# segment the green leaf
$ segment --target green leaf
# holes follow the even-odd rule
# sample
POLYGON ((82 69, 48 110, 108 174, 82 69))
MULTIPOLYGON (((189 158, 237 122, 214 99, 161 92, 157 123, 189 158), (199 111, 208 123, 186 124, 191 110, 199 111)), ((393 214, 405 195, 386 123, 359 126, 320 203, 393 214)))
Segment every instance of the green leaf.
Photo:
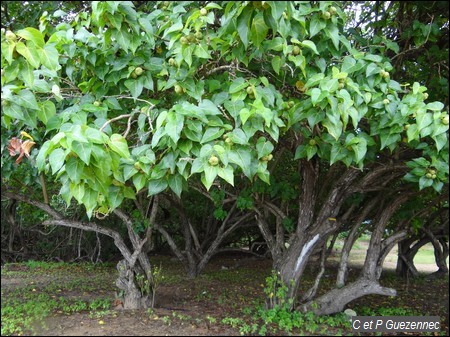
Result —
POLYGON ((299 44, 302 45, 300 46, 306 47, 312 50, 315 54, 319 55, 318 51, 317 50, 316 46, 314 42, 309 40, 305 40, 299 44))
POLYGON ((247 177, 251 179, 251 172, 250 168, 251 164, 251 154, 248 148, 240 148, 238 149, 229 151, 228 155, 229 159, 230 162, 238 165, 242 170, 247 177))
POLYGON ((129 90, 132 96, 136 98, 139 97, 142 92, 144 85, 143 87, 143 82, 137 79, 128 79, 130 80, 126 80, 124 84, 129 90))
POLYGON ((250 117, 254 114, 249 109, 245 108, 244 108, 240 110, 239 115, 241 119, 243 125, 244 124, 245 124, 249 117, 250 117))
POLYGON ((209 165, 209 163, 205 163, 204 166, 204 179, 204 184, 208 191, 209 190, 218 174, 218 167, 209 165))
POLYGON ((16 98, 15 103, 20 106, 31 109, 35 110, 39 110, 39 106, 36 100, 34 95, 30 90, 26 89, 22 90, 21 90, 16 98))
POLYGON ((77 184, 79 183, 83 173, 84 166, 83 162, 77 159, 76 157, 70 156, 67 161, 66 166, 65 168, 68 176, 71 181, 77 184))
POLYGON ((87 166, 88 164, 89 166, 92 149, 92 145, 91 143, 87 143, 75 141, 73 141, 72 144, 72 149, 87 166))
POLYGON ((328 37, 329 36, 331 39, 333 44, 338 51, 339 49, 339 40, 340 42, 339 30, 337 26, 335 25, 330 25, 324 30, 328 37))
POLYGON ((148 195, 150 196, 158 194, 163 191, 168 187, 168 184, 166 180, 164 179, 158 179, 156 180, 151 180, 148 185, 148 195))
POLYGON ((444 104, 440 102, 436 101, 437 102, 428 103, 426 106, 427 109, 429 110, 436 111, 440 111, 444 108, 444 104))
POLYGON ((348 156, 348 151, 345 149, 346 148, 339 145, 341 144, 335 143, 332 145, 330 157, 330 165, 332 165, 336 162, 342 160, 347 156, 348 156))
POLYGON ((317 88, 313 88, 311 91, 311 101, 314 106, 317 102, 318 103, 320 95, 321 95, 321 89, 317 88))
POLYGON ((184 118, 185 117, 180 114, 178 114, 173 111, 172 111, 168 113, 167 118, 167 123, 165 127, 168 136, 172 139, 174 143, 177 143, 180 137, 181 132, 183 128, 184 122, 184 118))
POLYGON ((39 30, 36 29, 31 27, 27 27, 27 28, 19 30, 17 33, 17 35, 28 41, 32 41, 37 47, 44 48, 45 43, 44 38, 42 34, 39 30))
POLYGON ((249 39, 248 34, 249 36, 249 27, 251 16, 253 12, 251 5, 247 5, 237 19, 237 30, 240 38, 245 47, 246 48, 247 48, 249 39))
POLYGON ((419 179, 419 186, 420 190, 424 189, 424 188, 432 186, 434 180, 426 177, 427 176, 424 176, 419 179))
POLYGON ((306 148, 307 160, 310 160, 317 152, 317 146, 306 145, 305 150, 306 148))
POLYGON ((207 143, 211 141, 220 137, 224 132, 224 130, 218 127, 209 127, 205 132, 200 143, 202 144, 207 143))
POLYGON ((175 175, 173 176, 169 176, 168 181, 169 186, 172 191, 179 197, 181 197, 182 190, 183 186, 183 177, 180 175, 175 175))
POLYGON ((356 138, 359 140, 356 144, 352 145, 351 146, 355 154, 355 162, 358 163, 362 161, 364 159, 367 152, 367 141, 363 138, 356 138))
POLYGON ((408 142, 410 142, 413 140, 418 140, 419 134, 420 134, 420 130, 418 128, 417 124, 411 124, 407 130, 407 134, 408 142))
POLYGON ((323 124, 327 129, 328 133, 337 141, 342 133, 343 129, 343 124, 340 120, 336 123, 332 123, 329 119, 326 119, 323 123, 323 124))
POLYGON ((65 158, 65 152, 63 149, 59 148, 51 152, 50 156, 49 157, 49 162, 52 169, 52 174, 56 174, 61 168, 64 164, 65 158))
POLYGON ((85 135, 87 139, 88 140, 93 143, 98 144, 103 144, 107 143, 108 139, 108 136, 104 133, 96 129, 89 127, 85 130, 85 135))
POLYGON ((56 115, 56 108, 53 102, 49 100, 45 100, 41 105, 41 108, 37 111, 37 115, 44 125, 47 125, 48 120, 54 116, 56 115))
POLYGON ((130 156, 128 145, 126 139, 119 134, 112 134, 109 141, 107 143, 110 148, 119 155, 124 158, 129 158, 130 156))
POLYGON ((115 29, 112 31, 112 35, 117 42, 120 47, 125 51, 128 51, 130 48, 131 36, 126 29, 121 29, 119 30, 115 29))
POLYGON ((36 69, 39 68, 40 64, 40 59, 38 51, 34 46, 33 46, 28 47, 27 45, 26 47, 24 43, 19 41, 16 45, 16 51, 24 57, 32 67, 36 69))
POLYGON ((272 152, 274 148, 273 144, 269 141, 265 141, 267 140, 263 137, 260 137, 257 142, 256 147, 258 154, 258 158, 262 158, 262 157, 272 153, 272 152))
POLYGON ((311 19, 310 26, 310 36, 311 38, 317 34, 319 32, 326 27, 326 22, 325 22, 317 15, 316 15, 311 19))
POLYGON ((229 133, 228 135, 232 142, 236 144, 240 144, 244 145, 247 144, 248 140, 246 135, 241 129, 237 128, 238 129, 234 129, 233 132, 229 133))
POLYGON ((269 28, 265 23, 263 14, 264 13, 260 12, 253 18, 251 28, 252 40, 255 46, 258 48, 265 39, 267 35, 269 28))
POLYGON ((71 182, 70 185, 70 191, 72 195, 78 202, 80 204, 82 203, 85 192, 85 188, 84 183, 78 184, 71 182))
POLYGON ((234 171, 232 167, 233 166, 228 165, 228 166, 222 168, 221 166, 218 170, 218 175, 223 179, 233 186, 234 186, 234 171))
POLYGON ((194 54, 195 55, 200 58, 209 59, 211 56, 209 50, 208 52, 208 47, 205 43, 201 43, 195 47, 194 54))
POLYGON ((109 192, 107 196, 108 197, 109 205, 111 208, 112 209, 119 207, 124 199, 124 194, 121 188, 120 188, 116 186, 110 186, 109 188, 109 192))
POLYGON ((61 68, 59 64, 59 54, 57 50, 53 45, 49 45, 47 44, 43 48, 39 48, 39 51, 38 51, 40 58, 41 63, 50 70, 54 70, 55 71, 61 68))
POLYGON ((282 63, 282 59, 278 56, 274 56, 271 61, 272 67, 277 75, 279 75, 280 70, 282 63))
POLYGON ((245 80, 245 79, 241 77, 237 77, 230 86, 229 91, 230 94, 235 93, 244 89, 245 88, 247 88, 248 84, 245 80))
POLYGON ((136 193, 138 193, 145 185, 147 181, 146 176, 143 174, 135 174, 133 177, 133 183, 136 189, 136 193))

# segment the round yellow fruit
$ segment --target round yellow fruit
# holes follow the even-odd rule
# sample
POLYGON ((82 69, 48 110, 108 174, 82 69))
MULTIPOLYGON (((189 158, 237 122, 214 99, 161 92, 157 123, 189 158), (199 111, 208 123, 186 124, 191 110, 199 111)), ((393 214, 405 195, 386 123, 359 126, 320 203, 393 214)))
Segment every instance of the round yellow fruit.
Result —
POLYGON ((17 38, 15 34, 10 30, 8 30, 7 32, 6 30, 5 36, 8 41, 16 41, 17 38))
POLYGON ((209 159, 209 161, 208 161, 211 166, 217 166, 219 164, 219 160, 216 156, 212 155, 209 159))
POLYGON ((134 72, 135 72, 137 76, 139 76, 143 73, 143 69, 140 67, 136 67, 138 68, 135 68, 134 72))
POLYGON ((331 13, 327 11, 325 11, 322 15, 322 17, 326 20, 330 19, 331 17, 331 13))
POLYGON ((99 107, 101 104, 102 103, 98 101, 94 101, 93 104, 94 106, 99 107))
POLYGON ((205 16, 209 13, 208 12, 206 8, 202 8, 201 10, 200 8, 200 15, 205 16))
POLYGON ((181 94, 183 93, 183 89, 180 85, 176 84, 178 85, 175 85, 174 89, 177 94, 181 94))
POLYGON ((296 55, 300 54, 301 50, 299 46, 294 46, 293 49, 292 53, 294 54, 292 55, 296 55))

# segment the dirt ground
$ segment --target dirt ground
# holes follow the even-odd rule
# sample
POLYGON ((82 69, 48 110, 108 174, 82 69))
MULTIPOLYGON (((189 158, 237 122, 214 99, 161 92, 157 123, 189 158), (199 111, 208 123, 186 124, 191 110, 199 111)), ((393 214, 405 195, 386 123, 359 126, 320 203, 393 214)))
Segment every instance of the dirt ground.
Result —
MULTIPOLYGON (((181 336, 206 335, 210 336, 229 335, 240 335, 239 329, 222 323, 222 319, 229 317, 243 317, 244 307, 253 305, 254 298, 264 299, 263 288, 264 280, 270 273, 271 261, 237 257, 224 257, 213 260, 203 275, 194 280, 186 279, 181 265, 171 257, 156 257, 157 264, 162 266, 166 276, 158 290, 156 307, 153 311, 139 310, 123 310, 114 307, 100 315, 87 311, 77 312, 70 314, 59 312, 48 315, 44 320, 36 321, 31 331, 25 332, 39 336, 181 336)), ((23 265, 16 266, 17 272, 12 264, 6 273, 2 272, 1 284, 3 296, 10 290, 37 291, 48 291, 50 285, 58 292, 56 296, 89 300, 99 296, 114 299, 114 288, 115 270, 113 266, 98 276, 96 270, 86 276, 84 269, 68 276, 67 270, 56 275, 53 271, 35 269, 31 274, 23 265), (63 284, 78 284, 79 286, 63 288, 63 284), (84 285, 92 277, 91 288, 84 285)), ((381 296, 371 296, 360 299, 350 306, 355 309, 368 305, 374 308, 382 306, 402 307, 409 306, 425 314, 446 316, 443 326, 448 335, 448 282, 428 281, 411 281, 406 284, 387 275, 389 286, 394 286, 398 291, 398 297, 391 299, 381 296)), ((335 281, 331 271, 324 278, 323 283, 324 289, 335 281)), ((311 265, 307 270, 311 273, 310 282, 314 280, 316 267, 311 265)), ((428 266, 420 271, 429 272, 433 269, 428 266)), ((338 333, 331 328, 327 334, 334 335, 338 333)), ((358 272, 353 266, 352 273, 358 272)))

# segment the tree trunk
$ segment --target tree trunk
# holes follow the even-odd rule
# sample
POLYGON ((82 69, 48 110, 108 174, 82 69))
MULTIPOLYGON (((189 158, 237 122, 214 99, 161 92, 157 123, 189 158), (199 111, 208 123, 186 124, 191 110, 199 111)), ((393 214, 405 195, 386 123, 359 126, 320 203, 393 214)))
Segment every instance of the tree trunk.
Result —
POLYGON ((123 305, 124 309, 143 309, 147 308, 151 305, 150 300, 152 298, 150 285, 141 269, 136 265, 132 266, 124 259, 117 264, 117 269, 119 273, 119 277, 116 281, 116 286, 121 290, 123 299, 123 305))
POLYGON ((346 304, 360 297, 372 294, 376 294, 388 296, 396 296, 396 291, 390 288, 382 287, 377 281, 371 280, 362 277, 355 281, 339 289, 336 288, 328 292, 324 295, 314 300, 304 304, 297 308, 303 312, 311 311, 317 315, 327 315, 343 311, 346 304))

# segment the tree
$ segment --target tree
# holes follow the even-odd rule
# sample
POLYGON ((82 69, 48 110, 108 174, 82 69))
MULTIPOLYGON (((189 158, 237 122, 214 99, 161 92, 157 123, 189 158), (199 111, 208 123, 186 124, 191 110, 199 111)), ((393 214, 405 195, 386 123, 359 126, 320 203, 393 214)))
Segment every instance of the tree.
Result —
MULTIPOLYGON (((441 102, 427 102, 427 89, 419 83, 403 85, 391 79, 392 65, 383 54, 385 47, 377 45, 361 46, 344 33, 345 15, 339 7, 330 2, 305 3, 252 1, 211 3, 165 2, 147 12, 137 11, 131 2, 93 2, 90 12, 81 12, 71 20, 52 27, 47 16, 40 17, 41 27, 2 32, 2 123, 12 154, 29 157, 33 169, 53 177, 61 186, 59 194, 68 204, 74 199, 85 206, 88 218, 101 218, 114 213, 124 221, 132 246, 130 250, 116 230, 91 222, 67 221, 44 202, 36 202, 14 191, 1 191, 9 198, 30 202, 47 211, 54 218, 45 223, 88 229, 113 237, 125 260, 118 265, 121 275, 119 284, 128 295, 128 307, 145 307, 145 297, 152 292, 151 264, 141 249, 147 240, 136 231, 134 219, 126 211, 126 203, 144 194, 150 197, 170 192, 176 200, 199 179, 207 191, 216 183, 234 185, 243 176, 255 187, 257 179, 270 184, 269 163, 286 150, 297 163, 300 185, 297 199, 298 217, 288 245, 284 244, 282 207, 260 197, 262 192, 251 190, 258 225, 271 250, 280 280, 287 286, 289 305, 294 308, 298 288, 305 266, 316 247, 321 247, 347 218, 341 206, 354 194, 380 190, 380 182, 398 182, 402 177, 424 189, 430 187, 439 192, 448 180, 448 116, 441 102), (144 294, 135 281, 140 268, 150 287, 144 294), (277 235, 273 236, 264 214, 273 214, 277 222, 277 235), (30 139, 17 139, 19 134, 30 139)), ((380 215, 366 274, 371 276, 351 288, 359 290, 369 284, 377 292, 392 294, 379 288, 375 262, 381 258, 382 230, 390 219, 380 215)), ((410 194, 390 195, 393 205, 386 214, 392 215, 410 194)), ((13 173, 12 162, 2 158, 7 177, 13 173)), ((409 190, 413 184, 397 183, 398 191, 409 190)), ((396 52, 394 43, 387 48, 396 52)))

